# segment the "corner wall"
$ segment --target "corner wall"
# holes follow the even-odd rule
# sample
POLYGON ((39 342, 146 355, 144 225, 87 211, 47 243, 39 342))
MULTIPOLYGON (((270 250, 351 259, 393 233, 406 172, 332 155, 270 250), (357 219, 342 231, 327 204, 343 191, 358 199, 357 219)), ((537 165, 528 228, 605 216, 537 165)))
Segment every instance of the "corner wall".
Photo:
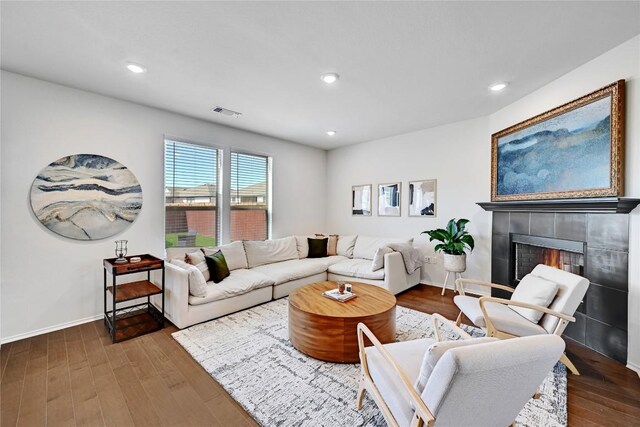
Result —
POLYGON ((1 340, 5 341, 95 318, 102 313, 102 259, 114 256, 114 239, 128 239, 129 254, 149 253, 162 257, 164 249, 164 135, 226 147, 230 146, 273 156, 273 237, 315 232, 323 227, 326 186, 326 151, 191 118, 3 71, 2 75, 1 186, 2 202, 0 211, 2 267, 1 286, 1 340), (41 169, 58 158, 75 153, 97 153, 119 160, 135 174, 143 189, 143 208, 135 222, 123 232, 108 239, 90 242, 69 240, 54 234, 41 225, 30 210, 29 191, 34 178, 41 169))
MULTIPOLYGON (((430 253, 434 245, 418 235, 421 231, 442 226, 451 217, 468 217, 471 221, 471 231, 476 240, 477 249, 469 257, 469 264, 466 276, 486 280, 490 279, 491 216, 476 206, 474 202, 490 200, 490 152, 491 134, 586 94, 619 79, 626 79, 626 197, 640 197, 640 67, 640 35, 576 69, 490 116, 333 150, 328 154, 328 198, 327 221, 328 231, 349 234, 416 237, 416 241, 430 253), (377 196, 373 194, 373 217, 352 217, 350 213, 350 197, 351 185, 372 183, 375 191, 377 183, 403 181, 402 218, 376 217, 377 196), (406 190, 407 180, 434 178, 438 179, 437 218, 432 219, 407 217, 408 200, 406 190)), ((640 372, 640 208, 636 208, 629 217, 629 321, 628 366, 640 372)), ((441 265, 426 265, 423 274, 423 282, 442 284, 444 273, 441 265)))

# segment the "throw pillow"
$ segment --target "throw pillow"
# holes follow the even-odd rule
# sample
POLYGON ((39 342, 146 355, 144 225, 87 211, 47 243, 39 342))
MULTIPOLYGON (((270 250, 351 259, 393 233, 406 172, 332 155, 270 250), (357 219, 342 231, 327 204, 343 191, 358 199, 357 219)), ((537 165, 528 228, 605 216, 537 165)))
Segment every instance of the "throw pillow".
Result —
POLYGON ((211 277, 214 283, 218 283, 225 279, 226 277, 230 276, 230 271, 227 264, 226 260, 222 251, 218 251, 212 255, 206 255, 205 259, 209 269, 211 277))
POLYGON ((243 243, 242 241, 234 241, 234 242, 216 247, 205 247, 200 250, 206 255, 214 255, 219 249, 223 253, 230 271, 238 269, 244 269, 248 268, 247 259, 243 243))
POLYGON ((449 349, 471 345, 480 344, 489 342, 498 341, 498 338, 490 337, 485 337, 481 338, 475 338, 460 340, 437 342, 428 347, 423 358, 419 374, 414 384, 414 386, 420 395, 422 393, 435 366, 439 360, 444 354, 449 349))
POLYGON ((309 249, 308 258, 319 258, 327 256, 327 250, 328 238, 308 238, 307 241, 308 241, 309 249))
POLYGON ((200 270, 204 277, 206 282, 210 280, 210 273, 207 264, 205 260, 205 256, 200 250, 195 252, 185 254, 185 262, 192 265, 196 266, 200 270))
POLYGON ((385 246, 378 248, 376 251, 372 262, 371 271, 376 271, 384 267, 384 258, 385 254, 392 253, 393 251, 392 249, 386 246, 385 246))
POLYGON ((328 238, 327 251, 327 256, 333 256, 337 255, 337 249, 338 237, 340 237, 336 234, 331 234, 327 235, 318 233, 315 234, 316 238, 321 238, 326 237, 328 238))
POLYGON ((355 244, 358 236, 356 234, 351 236, 339 236, 337 244, 337 255, 344 256, 348 258, 353 258, 353 253, 355 244))
POLYGON ((206 292, 207 286, 206 281, 201 271, 195 266, 187 263, 181 260, 174 259, 169 262, 181 268, 182 268, 188 272, 189 293, 193 296, 198 297, 202 297, 206 296, 206 292))
MULTIPOLYGON (((555 283, 540 277, 530 274, 526 274, 522 279, 511 296, 511 300, 533 304, 548 308, 555 297, 559 286, 555 283)), ((545 313, 536 310, 520 307, 510 305, 509 307, 530 321, 537 324, 545 313)))

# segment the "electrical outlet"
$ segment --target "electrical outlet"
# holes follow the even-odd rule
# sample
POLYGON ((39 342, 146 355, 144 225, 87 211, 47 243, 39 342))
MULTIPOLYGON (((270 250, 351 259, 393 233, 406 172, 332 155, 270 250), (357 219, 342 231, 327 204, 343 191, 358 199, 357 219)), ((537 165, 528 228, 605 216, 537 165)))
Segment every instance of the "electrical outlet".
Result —
POLYGON ((428 264, 437 264, 438 262, 438 258, 435 256, 426 256, 425 259, 425 263, 428 264))

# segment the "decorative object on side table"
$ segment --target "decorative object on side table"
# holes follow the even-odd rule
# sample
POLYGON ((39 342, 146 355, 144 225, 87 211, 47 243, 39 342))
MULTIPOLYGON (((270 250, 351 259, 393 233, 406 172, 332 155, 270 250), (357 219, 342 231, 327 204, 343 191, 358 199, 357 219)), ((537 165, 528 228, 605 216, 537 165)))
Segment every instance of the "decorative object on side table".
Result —
POLYGON ((30 193, 30 201, 34 214, 45 227, 61 236, 78 240, 97 240, 106 238, 121 232, 134 222, 142 207, 142 189, 134 174, 119 162, 104 156, 93 154, 75 154, 58 159, 43 169, 34 180, 30 193))
POLYGON ((118 263, 117 258, 103 259, 104 299, 104 322, 113 342, 119 342, 162 329, 164 325, 164 307, 165 273, 163 260, 148 254, 125 258, 126 263, 118 263), (117 277, 123 275, 147 272, 147 279, 117 285, 117 277), (161 271, 161 288, 151 281, 151 273, 154 269, 161 271), (146 302, 123 306, 118 304, 146 297, 146 302), (157 294, 161 299, 153 304, 150 298, 157 294), (111 307, 107 306, 108 294, 111 294, 111 307), (112 277, 110 286, 108 286, 108 273, 112 277), (130 263, 134 258, 141 258, 136 263, 130 263), (155 304, 160 305, 158 309, 155 304))
POLYGON ((436 191, 437 179, 428 179, 430 180, 409 181, 409 217, 436 217, 436 191))
POLYGON ((378 216, 401 216, 401 209, 400 205, 401 201, 401 182, 396 182, 398 183, 379 184, 378 189, 378 216))
POLYGON ((370 183, 366 185, 358 185, 352 186, 352 216, 371 216, 372 205, 371 200, 371 195, 372 187, 370 183))
POLYGON ((443 252, 443 263, 444 267, 447 272, 442 289, 442 296, 444 294, 450 273, 454 273, 454 282, 466 269, 466 255, 465 250, 473 251, 475 243, 473 238, 466 230, 466 226, 470 220, 462 218, 456 221, 454 217, 447 224, 446 229, 438 229, 425 231, 420 234, 428 234, 431 242, 435 240, 441 242, 434 247, 435 252, 443 252))
POLYGON ((127 245, 128 241, 126 240, 116 240, 115 243, 116 247, 115 250, 115 254, 117 258, 115 259, 114 263, 119 264, 126 263, 129 261, 125 257, 127 254, 127 245))
POLYGON ((624 164, 624 103, 625 81, 621 80, 587 95, 503 130, 492 135, 491 190, 491 201, 499 201, 623 196, 624 164))

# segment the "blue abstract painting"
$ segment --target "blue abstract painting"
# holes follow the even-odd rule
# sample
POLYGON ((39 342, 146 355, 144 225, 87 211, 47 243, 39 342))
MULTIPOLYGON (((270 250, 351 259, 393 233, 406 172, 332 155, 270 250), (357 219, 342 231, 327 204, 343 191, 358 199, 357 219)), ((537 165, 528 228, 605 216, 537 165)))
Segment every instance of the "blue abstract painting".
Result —
POLYGON ((61 158, 50 164, 40 172, 33 182, 30 195, 31 203, 34 214, 45 227, 62 236, 79 240, 99 240, 115 235, 133 223, 142 208, 142 189, 134 174, 119 162, 107 157, 91 154, 78 154, 61 158))
POLYGON ((610 168, 611 164, 611 97, 608 96, 497 139, 497 196, 504 196, 534 193, 548 193, 606 188, 611 186, 610 168))

